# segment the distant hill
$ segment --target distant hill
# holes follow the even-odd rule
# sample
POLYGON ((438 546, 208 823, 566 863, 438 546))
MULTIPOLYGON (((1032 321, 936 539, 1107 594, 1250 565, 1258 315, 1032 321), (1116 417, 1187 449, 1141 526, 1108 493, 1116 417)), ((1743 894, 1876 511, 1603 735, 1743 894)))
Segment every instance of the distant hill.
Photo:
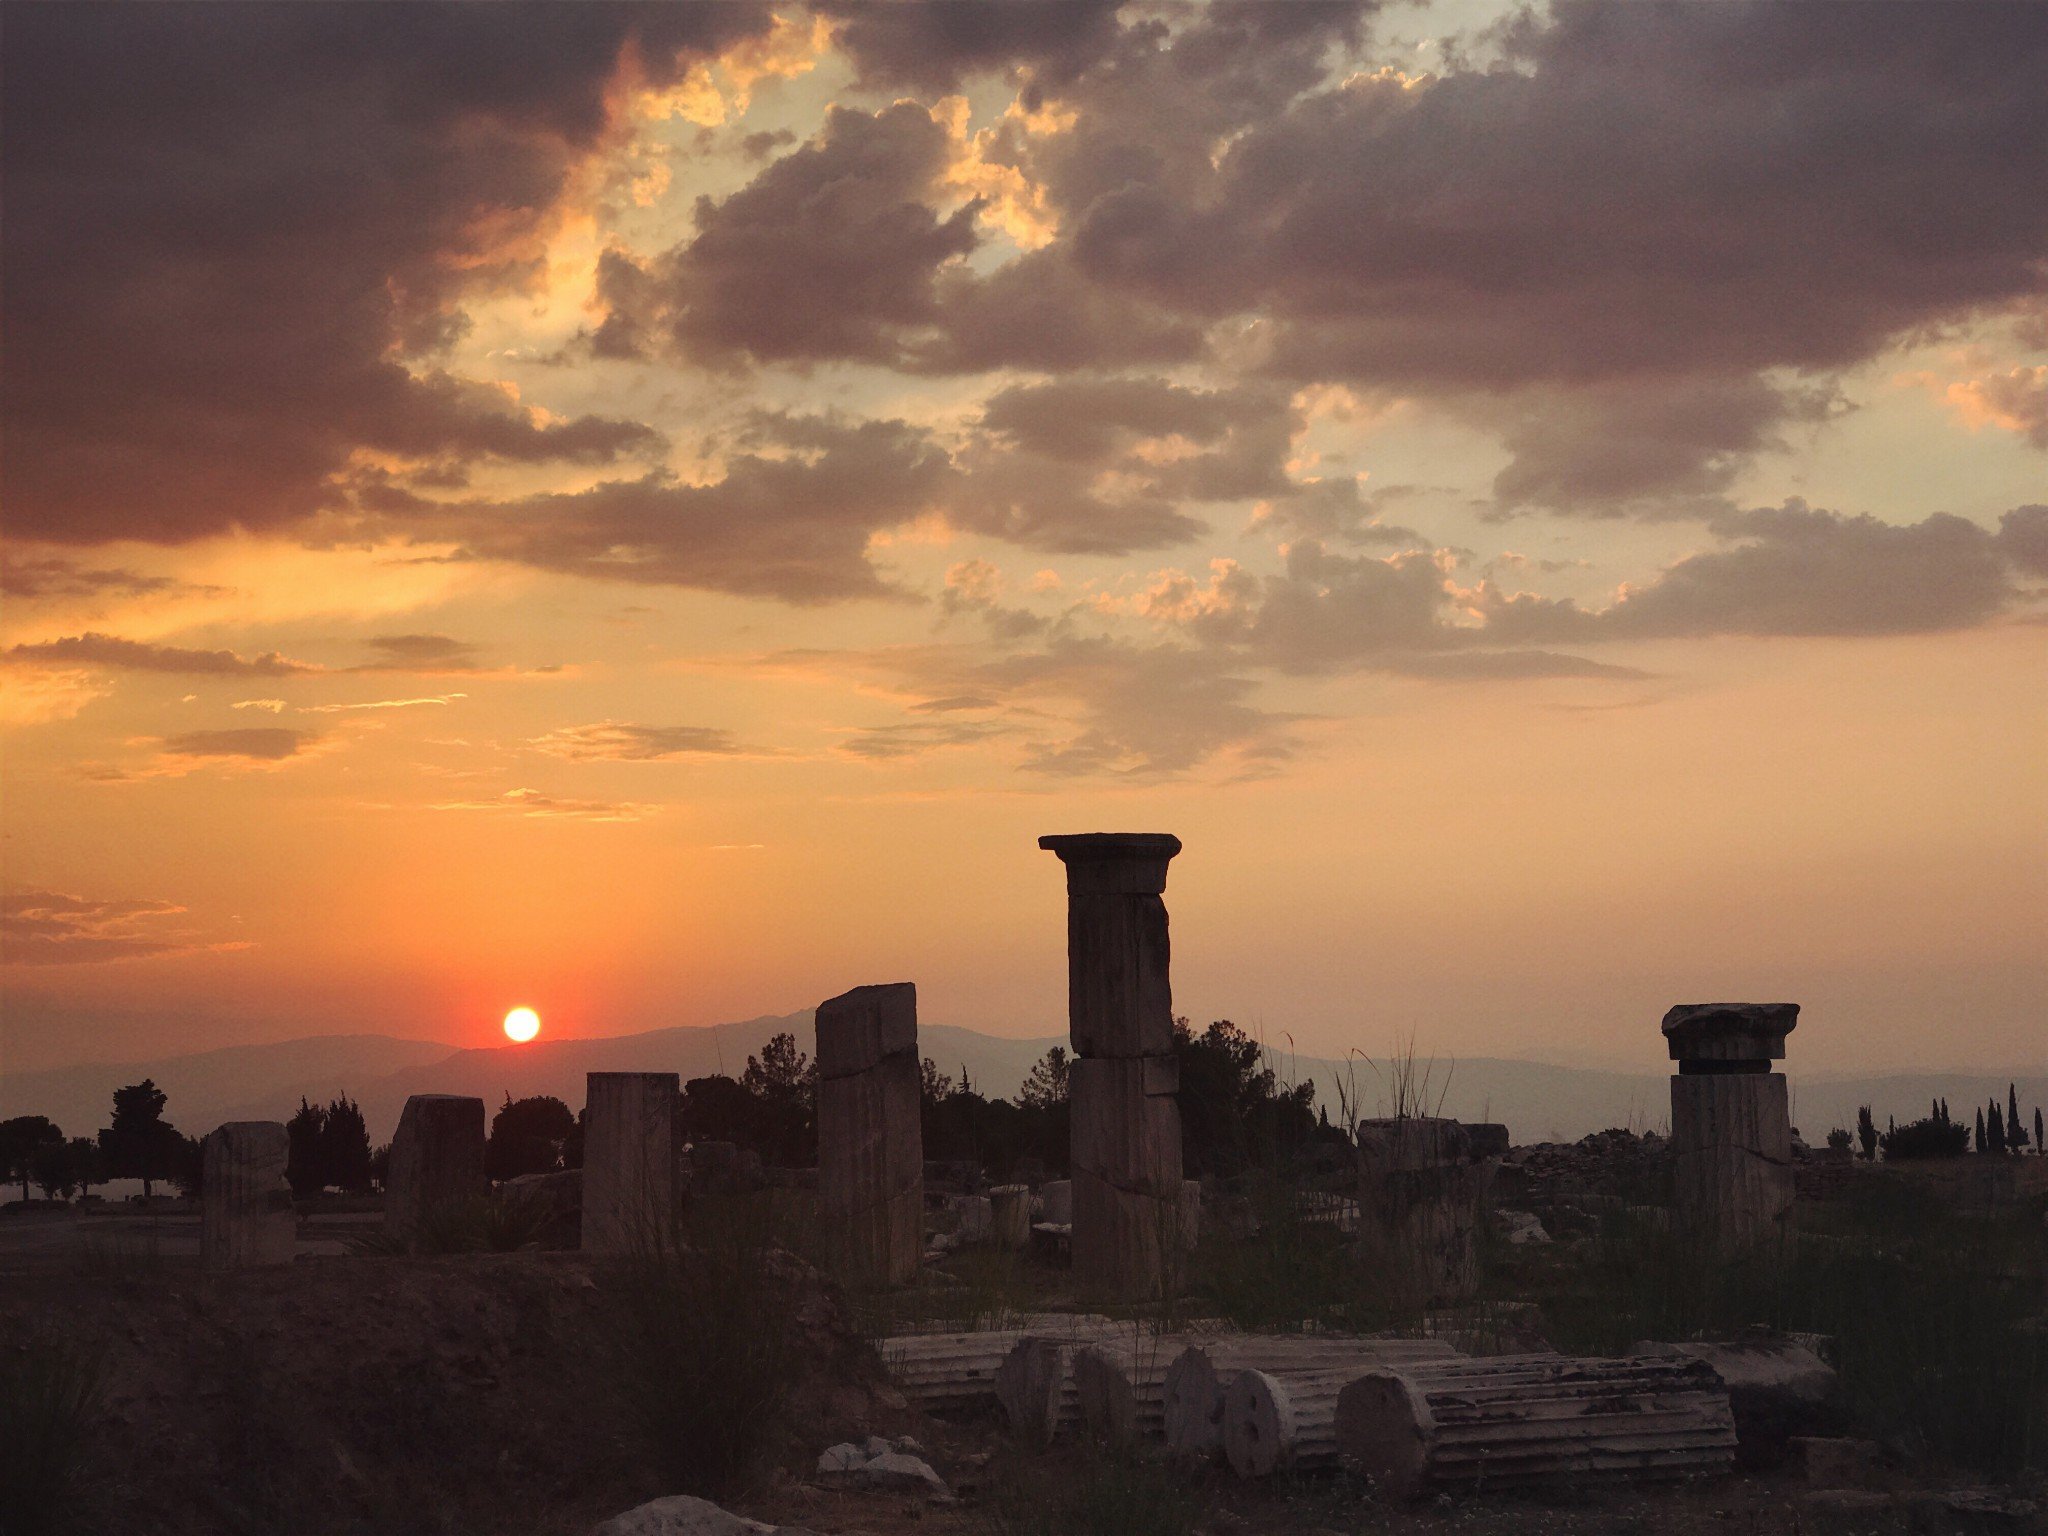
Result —
MULTIPOLYGON (((346 1091, 361 1103, 373 1140, 388 1140, 408 1095, 422 1092, 478 1095, 494 1108, 506 1098, 549 1093, 580 1109, 586 1072, 610 1070, 675 1071, 683 1078, 739 1072, 776 1032, 791 1031, 807 1053, 813 1045, 808 1011, 709 1027, 684 1026, 618 1037, 544 1040, 527 1045, 457 1050, 442 1044, 371 1035, 327 1036, 136 1063, 76 1067, 0 1078, 0 1115, 46 1113, 70 1134, 89 1134, 107 1121, 113 1088, 151 1076, 170 1096, 168 1118, 187 1132, 201 1133, 228 1119, 286 1119, 302 1096, 318 1100, 346 1091)), ((1661 1131, 1668 1127, 1668 1068, 1662 1062, 1638 1072, 1499 1058, 1470 1058, 1431 1066, 1426 1102, 1459 1119, 1505 1122, 1516 1143, 1573 1139, 1612 1126, 1661 1131)), ((1854 1127, 1857 1105, 1868 1103, 1879 1121, 1919 1117, 1933 1098, 1944 1097, 1961 1118, 2014 1081, 2029 1125, 2033 1106, 2048 1105, 2048 1072, 2035 1071, 1792 1076, 1793 1120, 1816 1146, 1832 1126, 1854 1127)), ((921 1049, 945 1073, 993 1096, 1012 1096, 1036 1060, 1065 1038, 1007 1039, 939 1023, 921 1027, 921 1049)), ((1313 1081, 1317 1100, 1337 1120, 1348 1101, 1365 1117, 1390 1112, 1394 1095, 1380 1067, 1277 1055, 1271 1064, 1285 1082, 1313 1081)))

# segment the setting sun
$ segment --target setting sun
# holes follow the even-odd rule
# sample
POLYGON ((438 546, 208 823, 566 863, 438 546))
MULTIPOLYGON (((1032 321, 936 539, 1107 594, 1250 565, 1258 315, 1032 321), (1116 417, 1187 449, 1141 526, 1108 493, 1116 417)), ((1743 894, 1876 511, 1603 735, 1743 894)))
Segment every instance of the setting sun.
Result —
POLYGON ((534 1009, 521 1006, 508 1011, 503 1021, 503 1031, 510 1040, 520 1043, 530 1042, 540 1031, 540 1017, 534 1009))

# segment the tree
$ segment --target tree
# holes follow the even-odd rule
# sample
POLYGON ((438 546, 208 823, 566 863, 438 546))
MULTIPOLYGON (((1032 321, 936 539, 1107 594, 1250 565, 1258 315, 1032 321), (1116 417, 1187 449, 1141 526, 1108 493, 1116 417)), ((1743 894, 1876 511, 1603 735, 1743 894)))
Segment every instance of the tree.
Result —
POLYGON ((23 1201, 30 1199, 29 1186, 32 1175, 29 1166, 29 1159, 38 1148, 50 1142, 63 1140, 62 1131, 52 1122, 42 1115, 25 1115, 0 1122, 0 1177, 9 1182, 19 1182, 23 1201))
POLYGON ((2034 1128, 2033 1137, 2037 1155, 2048 1154, 2048 1137, 2044 1137, 2044 1122, 2042 1109, 2037 1106, 2034 1116, 2034 1128))
POLYGON ((1981 1108, 1976 1112, 1974 1143, 1974 1150, 1979 1154, 1985 1153, 1987 1132, 1985 1117, 1981 1108))
POLYGON ((1240 1173, 1253 1166, 1272 1166, 1307 1153, 1316 1136, 1312 1083, 1281 1088, 1260 1044, 1228 1019, 1214 1022, 1198 1037, 1185 1020, 1175 1020, 1175 1035, 1184 1167, 1190 1176, 1240 1173))
POLYGON ((487 1171, 492 1179, 503 1180, 529 1174, 553 1172, 562 1166, 563 1148, 576 1128, 576 1118, 561 1099, 550 1096, 535 1096, 513 1101, 507 1092, 504 1104, 494 1116, 487 1145, 487 1171))
POLYGON ((77 1188, 77 1171, 69 1142, 59 1138, 40 1142, 28 1155, 27 1162, 31 1177, 47 1199, 68 1201, 77 1188))
POLYGON ((940 1072, 934 1060, 927 1056, 922 1062, 921 1073, 921 1095, 924 1101, 933 1102, 951 1097, 955 1091, 955 1085, 952 1078, 940 1072))
POLYGON ((81 1195, 90 1195, 92 1185, 106 1183, 105 1160, 96 1141, 87 1137, 71 1138, 68 1144, 73 1172, 81 1195))
POLYGON ((799 1105, 807 1112, 814 1106, 817 1071, 800 1050, 792 1033, 780 1032, 769 1040, 758 1057, 750 1055, 741 1082, 748 1092, 767 1101, 799 1105))
POLYGON ((1070 1060, 1065 1046, 1053 1045, 1042 1059, 1032 1067, 1020 1090, 1018 1103, 1028 1109, 1048 1109, 1067 1102, 1070 1060))
POLYGON ((1908 1160, 1959 1156, 1968 1151, 1971 1135, 1969 1127, 1937 1116, 1932 1116, 1901 1126, 1889 1121, 1890 1128, 1880 1139, 1880 1146, 1887 1160, 1908 1160))
POLYGON ((1851 1150, 1853 1138, 1846 1128, 1837 1127, 1827 1132, 1826 1143, 1832 1152, 1847 1152, 1851 1150))
POLYGON ((162 1117, 168 1096, 149 1079, 114 1091, 112 1124, 98 1134, 109 1177, 141 1179, 145 1199, 151 1198, 155 1181, 171 1178, 178 1170, 185 1155, 185 1139, 162 1117))
POLYGON ((344 1094, 336 1097, 327 1107, 320 1140, 320 1152, 325 1184, 353 1193, 367 1192, 371 1181, 371 1152, 366 1123, 358 1105, 344 1094))
POLYGON ((1861 1150, 1862 1157, 1866 1160, 1875 1160, 1878 1143, 1878 1133, 1875 1126, 1870 1106, 1864 1105, 1859 1108, 1857 1120, 1857 1137, 1861 1150))
POLYGON ((1992 1101, 1989 1105, 1985 1122, 1986 1137, 1982 1150, 1993 1155, 2003 1155, 2007 1152, 2003 1112, 1996 1102, 1992 1101))
POLYGON ((2006 1118, 2005 1120, 2009 1150, 2015 1153, 2022 1151, 2027 1144, 2028 1137, 2017 1102, 2015 1084, 2009 1082, 2006 1118))
POLYGON ((324 1155, 326 1112, 322 1107, 312 1105, 302 1096, 300 1108, 287 1123, 288 1149, 286 1177, 295 1199, 304 1200, 317 1196, 328 1184, 324 1155))

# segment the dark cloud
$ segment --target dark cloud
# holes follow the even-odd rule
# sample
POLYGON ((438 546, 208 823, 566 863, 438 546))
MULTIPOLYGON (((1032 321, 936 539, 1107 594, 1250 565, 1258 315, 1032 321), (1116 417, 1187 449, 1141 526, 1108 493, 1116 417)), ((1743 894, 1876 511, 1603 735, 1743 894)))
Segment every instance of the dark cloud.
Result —
POLYGON ((8 365, 0 395, 8 434, 11 531, 57 541, 188 538, 231 526, 272 527, 330 502, 328 483, 357 452, 595 462, 652 444, 644 426, 596 417, 544 423, 495 390, 433 372, 416 379, 399 359, 428 356, 453 335, 461 293, 524 279, 572 170, 610 131, 609 95, 625 53, 656 84, 676 77, 693 56, 768 25, 768 11, 752 5, 214 5, 170 3, 137 8, 34 4, 10 10, 4 63, 8 365))
POLYGON ((124 670, 179 674, 248 677, 275 677, 306 674, 324 670, 271 652, 248 658, 228 650, 206 650, 160 645, 92 632, 77 636, 10 647, 5 654, 8 662, 50 665, 92 666, 124 670))
POLYGON ((863 84, 950 91, 969 75, 1027 65, 1040 83, 1059 85, 1106 51, 1118 39, 1117 13, 1123 0, 895 0, 881 5, 866 0, 812 0, 812 9, 835 20, 837 42, 854 63, 863 84))
POLYGON ((655 726, 612 721, 562 728, 536 739, 531 745, 549 754, 573 760, 656 761, 702 756, 734 755, 742 750, 730 730, 699 726, 655 726))
POLYGON ((459 539, 470 557, 508 560, 552 571, 615 580, 674 585, 803 603, 899 595, 866 557, 870 535, 935 510, 955 477, 946 456, 922 432, 899 421, 840 422, 823 418, 772 417, 758 422, 751 441, 758 450, 733 453, 720 480, 692 486, 660 472, 634 481, 608 481, 581 492, 540 495, 505 504, 440 508, 414 525, 422 534, 459 539))
POLYGON ((1252 110, 1215 170, 1193 152, 1218 142, 1205 110, 1166 99, 1185 63, 1105 66, 1076 85, 1084 126, 1048 141, 1034 163, 1066 216, 1073 259, 1089 276, 1191 318, 1264 313, 1275 321, 1272 368, 1463 400, 1534 387, 1564 393, 1567 425, 1509 422, 1520 446, 1504 490, 1570 507, 1589 482, 1605 495, 1690 494, 1718 488, 1730 463, 1760 447, 1803 397, 1773 405, 1767 370, 1827 371, 1868 359, 1894 340, 2040 296, 2048 241, 2048 115, 2048 26, 2032 6, 1647 5, 1565 4, 1509 31, 1510 67, 1460 70, 1421 84, 1384 72, 1284 100, 1247 84, 1252 110))
POLYGON ((2034 508, 2010 513, 1999 535, 1947 513, 1904 526, 1792 504, 1726 515, 1710 526, 1733 546, 1683 558, 1645 585, 1630 587, 1607 609, 1588 612, 1569 601, 1491 592, 1485 608, 1487 636, 1506 643, 1727 635, 1880 635, 1936 632, 1980 625, 2006 610, 2014 599, 2010 568, 2033 556, 2034 508))
POLYGON ((2048 577, 2048 504, 2030 504, 2005 513, 2001 519, 1998 543, 2002 551, 2018 570, 2027 575, 2048 577))
POLYGON ((593 339, 601 352, 622 354, 656 336, 687 358, 714 363, 742 355, 758 361, 899 360, 906 333, 938 320, 935 279, 941 268, 976 248, 974 203, 943 217, 927 202, 951 155, 947 130, 914 102, 898 102, 872 115, 834 105, 818 139, 770 163, 746 187, 722 200, 699 199, 694 237, 644 269, 615 254, 601 270, 600 295, 612 314, 593 339))
POLYGON ((167 756, 195 758, 232 758, 267 762, 282 761, 298 754, 322 738, 319 733, 272 727, 253 727, 232 729, 194 731, 162 739, 161 748, 167 756))

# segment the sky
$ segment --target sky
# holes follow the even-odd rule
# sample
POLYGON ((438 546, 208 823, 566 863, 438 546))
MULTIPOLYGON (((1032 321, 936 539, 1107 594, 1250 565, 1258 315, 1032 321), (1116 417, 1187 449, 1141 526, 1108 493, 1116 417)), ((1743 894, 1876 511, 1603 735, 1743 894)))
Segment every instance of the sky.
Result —
POLYGON ((1175 1004, 1312 1055, 1528 1056, 1654 1064, 1664 1008, 1688 1000, 1800 1001, 1794 1061, 1813 1070, 2048 1063, 2048 10, 2012 5, 965 3, 46 5, 6 14, 0 893, 6 1071, 361 1030, 480 1046, 517 1003, 561 1037, 790 1013, 859 983, 915 979, 925 1019, 1022 1037, 1057 1032, 1064 1017, 1064 884, 1043 832, 1171 831, 1175 1004))

